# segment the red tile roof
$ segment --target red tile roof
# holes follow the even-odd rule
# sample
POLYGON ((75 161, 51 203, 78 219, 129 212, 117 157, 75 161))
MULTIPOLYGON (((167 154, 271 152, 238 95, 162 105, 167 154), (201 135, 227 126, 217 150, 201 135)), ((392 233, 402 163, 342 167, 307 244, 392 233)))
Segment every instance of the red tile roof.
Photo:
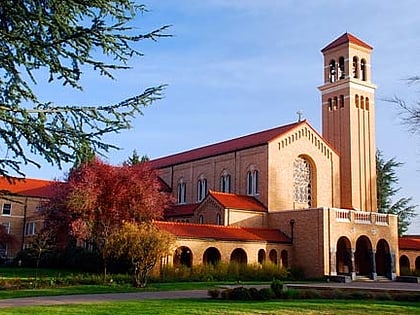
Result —
POLYGON ((339 46, 346 43, 353 43, 362 47, 364 47, 370 49, 370 50, 374 48, 351 34, 346 32, 338 38, 329 44, 320 51, 324 53, 326 51, 339 46))
POLYGON ((184 205, 175 205, 170 208, 165 210, 165 212, 164 216, 168 218, 169 217, 191 216, 193 215, 196 208, 197 208, 198 204, 186 204, 184 205))
POLYGON ((261 211, 267 211, 266 207, 259 201, 255 198, 251 196, 228 193, 219 192, 210 190, 209 192, 209 196, 213 197, 219 204, 225 208, 234 209, 248 210, 261 211))
POLYGON ((4 192, 24 196, 33 197, 50 198, 53 194, 54 190, 53 188, 56 181, 51 181, 35 179, 31 179, 27 178, 22 180, 16 180, 11 183, 6 178, 2 177, 0 179, 0 191, 4 192))
POLYGON ((263 241, 278 243, 290 243, 290 238, 277 229, 250 228, 203 224, 184 223, 160 221, 154 221, 155 226, 176 236, 182 238, 191 238, 212 239, 230 241, 263 241))
POLYGON ((167 166, 179 164, 218 155, 245 149, 266 144, 271 140, 296 127, 297 126, 306 122, 304 119, 303 121, 297 122, 282 126, 259 132, 237 138, 214 144, 194 149, 187 151, 164 157, 155 159, 150 161, 151 167, 157 169, 167 167, 167 166))
POLYGON ((420 236, 402 236, 404 237, 400 237, 398 241, 399 245, 399 249, 414 250, 419 250, 420 252, 420 236))

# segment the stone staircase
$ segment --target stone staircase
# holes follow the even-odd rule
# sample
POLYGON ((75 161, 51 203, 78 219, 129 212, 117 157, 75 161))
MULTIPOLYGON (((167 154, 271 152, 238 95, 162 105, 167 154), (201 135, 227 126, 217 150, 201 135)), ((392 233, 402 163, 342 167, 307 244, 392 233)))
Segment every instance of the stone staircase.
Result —
POLYGON ((356 282, 391 282, 393 281, 384 276, 377 276, 377 279, 375 280, 370 279, 368 276, 361 275, 357 275, 359 276, 356 276, 356 282))

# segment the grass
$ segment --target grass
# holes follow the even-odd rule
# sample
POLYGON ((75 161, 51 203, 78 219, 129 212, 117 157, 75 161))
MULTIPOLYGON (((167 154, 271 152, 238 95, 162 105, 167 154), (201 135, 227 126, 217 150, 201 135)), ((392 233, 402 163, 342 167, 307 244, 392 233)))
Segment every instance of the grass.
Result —
POLYGON ((355 301, 296 300, 290 301, 246 302, 223 301, 202 299, 202 300, 179 299, 177 300, 153 300, 112 302, 78 305, 42 306, 6 308, 0 309, 2 314, 7 315, 22 314, 41 315, 58 314, 147 314, 172 314, 176 315, 201 314, 239 314, 243 315, 252 314, 280 314, 284 315, 305 314, 330 314, 345 315, 350 314, 355 315, 362 314, 364 315, 375 314, 393 315, 398 314, 419 314, 420 302, 414 303, 391 302, 355 301))
MULTIPOLYGON (((231 285, 234 283, 222 282, 178 282, 174 283, 151 283, 144 289, 137 289, 129 285, 78 285, 54 288, 34 289, 10 290, 0 290, 0 300, 5 299, 26 297, 47 296, 69 295, 82 294, 119 293, 130 292, 158 291, 189 290, 197 290, 201 289, 206 290, 208 289, 226 285, 231 285)), ((253 282, 246 282, 247 285, 264 284, 270 285, 269 283, 253 282)))

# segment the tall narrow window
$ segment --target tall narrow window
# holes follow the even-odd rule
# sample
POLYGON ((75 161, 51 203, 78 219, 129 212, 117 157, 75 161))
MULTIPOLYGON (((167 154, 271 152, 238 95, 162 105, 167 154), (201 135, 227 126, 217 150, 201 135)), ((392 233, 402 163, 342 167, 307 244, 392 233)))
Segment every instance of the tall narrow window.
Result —
POLYGON ((197 199, 199 202, 203 200, 205 197, 207 193, 207 182, 206 178, 203 177, 205 176, 201 176, 197 183, 197 199))
POLYGON ((257 195, 258 193, 258 171, 256 170, 252 170, 247 172, 247 194, 250 195, 257 195))
POLYGON ((28 222, 26 223, 25 224, 25 236, 29 236, 37 234, 36 233, 36 222, 28 222))
POLYGON ((355 102, 356 108, 359 108, 359 95, 356 94, 355 97, 355 102))
POLYGON ((177 195, 178 204, 185 204, 186 202, 186 183, 181 179, 178 184, 177 195))
POLYGON ((199 224, 204 224, 204 219, 203 215, 200 215, 199 218, 199 224))
POLYGON ((4 223, 0 223, 0 225, 3 225, 7 234, 10 234, 10 222, 2 222, 4 223))
POLYGON ((369 99, 367 96, 365 99, 365 106, 366 110, 369 110, 369 99))
POLYGON ((220 191, 223 192, 230 193, 231 191, 231 178, 230 174, 228 174, 226 170, 225 170, 220 178, 220 191))
POLYGON ((2 210, 2 215, 10 216, 11 214, 12 205, 9 203, 3 203, 2 210))
POLYGON ((340 108, 344 108, 344 95, 340 95, 340 108))
POLYGON ((344 79, 345 77, 345 68, 344 57, 340 57, 339 60, 338 77, 340 79, 344 79))
POLYGON ((364 109, 364 105, 365 105, 364 101, 364 97, 362 95, 360 98, 360 105, 361 109, 364 109))
POLYGON ((331 83, 335 82, 336 78, 336 64, 335 60, 331 60, 329 66, 329 80, 331 83))
POLYGON ((222 225, 221 214, 219 213, 217 213, 216 220, 216 224, 218 225, 222 225))
POLYGON ((359 78, 359 64, 358 57, 354 56, 353 59, 352 70, 352 74, 353 78, 359 78))
POLYGON ((360 65, 361 74, 361 78, 364 82, 365 81, 367 80, 366 69, 366 63, 365 59, 362 59, 360 65))
POLYGON ((328 110, 331 111, 332 111, 333 107, 332 100, 332 98, 329 98, 328 101, 328 110))
POLYGON ((333 105, 334 110, 336 110, 338 106, 338 98, 336 95, 334 98, 334 107, 333 105))
POLYGON ((294 178, 294 199, 295 203, 299 204, 303 204, 308 207, 308 208, 312 206, 312 171, 310 163, 303 158, 299 157, 295 159, 294 166, 293 174, 294 178))

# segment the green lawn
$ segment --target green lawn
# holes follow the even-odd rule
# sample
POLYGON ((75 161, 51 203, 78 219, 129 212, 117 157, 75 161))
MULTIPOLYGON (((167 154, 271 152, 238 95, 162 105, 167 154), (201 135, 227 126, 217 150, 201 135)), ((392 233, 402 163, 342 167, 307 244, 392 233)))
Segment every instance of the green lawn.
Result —
POLYGON ((176 315, 199 314, 239 314, 243 315, 252 314, 279 314, 284 315, 291 314, 331 314, 356 315, 361 314, 365 315, 374 314, 419 314, 420 308, 420 303, 377 302, 369 301, 336 301, 314 300, 298 300, 258 302, 240 302, 213 300, 153 300, 105 303, 78 305, 48 306, 40 307, 18 307, 14 308, 0 309, 0 314, 29 314, 33 315, 40 314, 44 315, 55 314, 90 314, 94 315, 99 314, 172 314, 176 315))

